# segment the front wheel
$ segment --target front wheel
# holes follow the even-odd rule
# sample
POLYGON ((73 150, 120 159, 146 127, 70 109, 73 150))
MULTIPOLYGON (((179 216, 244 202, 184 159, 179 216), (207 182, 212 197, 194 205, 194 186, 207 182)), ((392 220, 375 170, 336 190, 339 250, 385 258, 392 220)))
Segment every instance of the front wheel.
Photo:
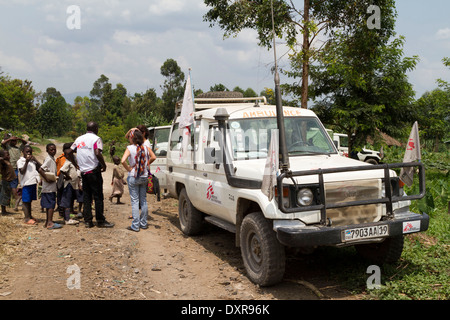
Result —
POLYGON ((284 275, 285 269, 285 253, 284 246, 280 244, 272 227, 270 222, 263 216, 261 212, 255 212, 246 216, 242 222, 240 234, 241 252, 243 260, 249 279, 253 282, 262 286, 268 286, 273 285, 281 281, 284 275))

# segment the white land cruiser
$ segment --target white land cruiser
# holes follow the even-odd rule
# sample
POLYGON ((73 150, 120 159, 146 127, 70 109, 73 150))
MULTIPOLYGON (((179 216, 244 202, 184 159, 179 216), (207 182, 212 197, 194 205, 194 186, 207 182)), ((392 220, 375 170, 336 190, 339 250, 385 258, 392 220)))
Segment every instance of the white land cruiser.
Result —
MULTIPOLYGON (((366 162, 372 164, 378 164, 382 161, 382 156, 381 152, 374 151, 369 149, 364 148, 356 154, 360 161, 366 162)), ((349 157, 348 150, 348 137, 346 134, 336 133, 332 133, 333 139, 335 143, 340 154, 344 156, 349 157)))
POLYGON ((410 200, 422 198, 425 192, 424 169, 422 163, 372 165, 341 156, 317 116, 310 110, 288 107, 283 107, 286 142, 290 168, 279 172, 275 189, 275 196, 271 201, 260 191, 272 129, 277 128, 276 106, 266 104, 264 96, 252 100, 234 99, 221 100, 215 99, 195 99, 195 121, 191 128, 192 133, 187 152, 183 158, 180 149, 182 137, 176 118, 171 128, 167 153, 166 185, 160 187, 168 189, 169 194, 179 200, 179 219, 182 232, 188 235, 196 235, 201 231, 205 221, 235 233, 236 245, 240 247, 244 264, 249 278, 255 283, 264 286, 272 285, 282 280, 285 269, 285 247, 314 248, 318 246, 356 246, 359 253, 380 263, 397 261, 403 249, 403 236, 408 233, 424 231, 428 228, 429 218, 426 214, 420 215, 409 211, 410 200), (409 196, 405 195, 393 168, 415 166, 419 168, 420 194, 409 196))

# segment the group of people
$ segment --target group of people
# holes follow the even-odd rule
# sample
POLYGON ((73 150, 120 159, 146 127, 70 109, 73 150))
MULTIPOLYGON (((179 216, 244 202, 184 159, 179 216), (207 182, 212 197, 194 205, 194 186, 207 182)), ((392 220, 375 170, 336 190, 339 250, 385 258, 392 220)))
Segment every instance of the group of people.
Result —
MULTIPOLYGON (((0 195, 0 203, 3 214, 10 204, 11 194, 16 200, 16 209, 20 197, 17 187, 20 180, 21 188, 21 198, 24 215, 24 223, 35 226, 38 222, 32 217, 31 202, 37 199, 37 187, 40 179, 42 183, 40 206, 46 211, 46 221, 44 226, 48 229, 57 229, 63 226, 52 220, 56 205, 64 211, 59 213, 64 216, 65 224, 75 224, 80 222, 71 218, 75 198, 83 206, 82 217, 87 228, 93 227, 92 201, 94 202, 95 216, 97 227, 109 228, 115 225, 106 220, 104 213, 103 181, 102 172, 106 171, 106 163, 102 154, 103 148, 103 141, 98 135, 98 125, 94 122, 88 122, 87 127, 87 132, 79 137, 72 143, 64 144, 62 154, 55 159, 56 147, 52 142, 46 146, 47 156, 42 164, 33 156, 32 148, 21 139, 14 137, 2 140, 3 150, 0 150, 0 172, 2 176, 0 195), (17 146, 17 140, 22 140, 22 145, 17 146)), ((147 180, 150 173, 150 165, 156 158, 148 139, 148 131, 145 126, 141 125, 128 131, 126 137, 130 142, 121 159, 116 156, 112 156, 115 167, 113 173, 113 191, 110 200, 116 197, 119 204, 124 184, 128 185, 132 208, 131 225, 126 229, 137 232, 141 229, 147 229, 148 208, 146 198, 147 180), (121 164, 128 174, 125 184, 123 173, 117 168, 121 164)))

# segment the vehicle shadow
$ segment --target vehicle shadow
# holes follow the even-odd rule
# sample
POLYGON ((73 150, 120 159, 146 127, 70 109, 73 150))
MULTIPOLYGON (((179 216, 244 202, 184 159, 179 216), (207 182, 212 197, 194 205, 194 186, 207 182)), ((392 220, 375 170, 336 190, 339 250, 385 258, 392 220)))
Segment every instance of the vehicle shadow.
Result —
MULTIPOLYGON (((297 250, 287 248, 286 253, 286 269, 284 278, 282 282, 270 287, 260 287, 248 281, 252 285, 263 294, 271 295, 276 300, 358 300, 362 298, 362 294, 355 294, 351 292, 363 292, 369 275, 365 273, 369 263, 361 259, 354 248, 333 248, 320 248, 309 254, 302 253, 297 250)), ((204 228, 200 235, 189 237, 207 251, 213 254, 223 262, 228 264, 246 278, 246 273, 239 248, 235 246, 235 234, 231 233, 204 221, 204 228)), ((187 238, 181 231, 177 213, 160 209, 153 212, 153 214, 166 218, 174 228, 187 238)))

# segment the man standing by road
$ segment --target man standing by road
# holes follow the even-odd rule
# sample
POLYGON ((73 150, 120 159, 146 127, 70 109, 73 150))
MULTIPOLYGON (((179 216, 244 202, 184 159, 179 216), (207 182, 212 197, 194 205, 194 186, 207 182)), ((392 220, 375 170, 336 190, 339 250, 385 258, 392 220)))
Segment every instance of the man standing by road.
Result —
POLYGON ((68 156, 72 162, 77 164, 81 172, 83 191, 83 215, 86 227, 90 228, 94 226, 93 222, 92 207, 92 199, 94 199, 95 205, 95 214, 98 227, 112 227, 115 225, 106 221, 104 214, 103 179, 101 173, 106 170, 106 164, 102 154, 103 144, 102 140, 98 135, 98 125, 94 122, 87 123, 87 133, 77 138, 72 145, 68 156), (73 152, 77 152, 77 158, 74 162, 73 152))
POLYGON ((24 148, 26 144, 26 141, 22 139, 15 136, 10 137, 6 137, 1 142, 2 147, 9 152, 10 158, 10 162, 15 172, 16 176, 14 180, 10 182, 10 186, 15 200, 15 206, 14 210, 18 212, 18 206, 20 198, 17 188, 19 183, 18 178, 18 173, 17 162, 21 156, 24 148), (17 147, 17 141, 21 141, 21 145, 17 147))

